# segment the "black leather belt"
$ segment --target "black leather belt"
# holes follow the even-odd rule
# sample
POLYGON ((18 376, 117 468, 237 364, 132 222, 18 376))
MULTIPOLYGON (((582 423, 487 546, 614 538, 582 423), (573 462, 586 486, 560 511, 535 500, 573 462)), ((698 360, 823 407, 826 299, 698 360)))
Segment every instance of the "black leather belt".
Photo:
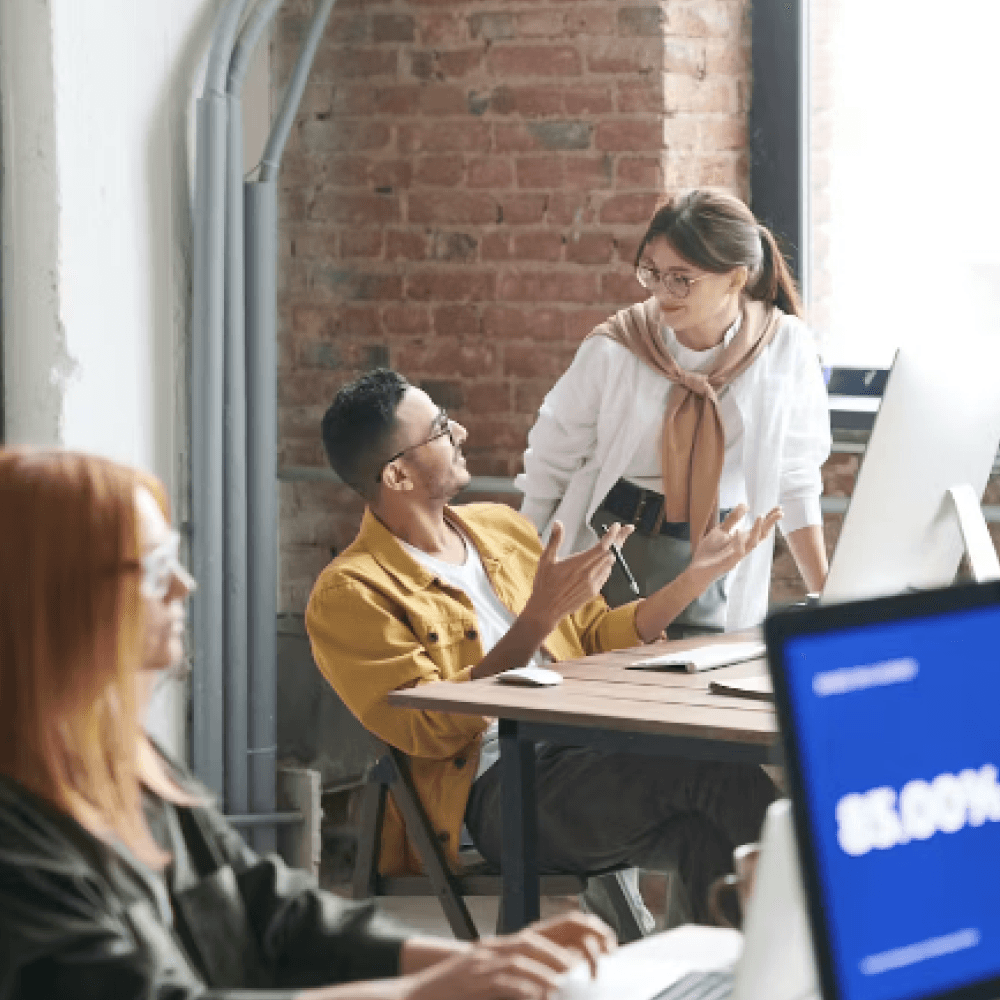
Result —
MULTIPOLYGON (((646 490, 621 478, 611 489, 599 508, 612 514, 624 523, 633 524, 638 532, 647 535, 664 534, 680 540, 690 541, 690 525, 686 522, 669 522, 663 519, 664 496, 656 491, 646 490)), ((721 517, 725 517, 730 511, 721 511, 721 517)))

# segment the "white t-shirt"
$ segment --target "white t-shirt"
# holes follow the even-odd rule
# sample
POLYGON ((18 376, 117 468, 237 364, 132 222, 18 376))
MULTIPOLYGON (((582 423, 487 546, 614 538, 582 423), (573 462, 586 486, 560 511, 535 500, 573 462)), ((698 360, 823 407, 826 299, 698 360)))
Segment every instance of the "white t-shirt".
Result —
MULTIPOLYGON (((663 415, 673 383, 663 377, 660 397, 653 401, 646 413, 648 418, 639 435, 639 443, 629 464, 624 473, 624 478, 645 489, 662 493, 662 447, 663 415)), ((724 431, 726 444, 720 486, 720 509, 729 509, 747 501, 743 461, 744 428, 741 414, 726 387, 719 393, 719 411, 724 431)), ((705 351, 694 351, 681 344, 670 327, 661 324, 660 330, 667 350, 682 369, 694 372, 703 372, 710 369, 723 349, 738 331, 740 323, 739 317, 729 329, 721 343, 705 351)))
MULTIPOLYGON (((401 540, 400 543, 407 552, 430 572, 450 586, 464 592, 472 603, 477 619, 479 635, 484 654, 488 654, 507 632, 516 617, 499 599, 488 578, 477 550, 463 532, 458 531, 465 545, 466 557, 464 563, 458 565, 440 560, 401 540)), ((494 719, 484 733, 476 779, 499 759, 499 726, 494 719)), ((531 663, 541 665, 546 659, 540 651, 532 658, 531 663)))

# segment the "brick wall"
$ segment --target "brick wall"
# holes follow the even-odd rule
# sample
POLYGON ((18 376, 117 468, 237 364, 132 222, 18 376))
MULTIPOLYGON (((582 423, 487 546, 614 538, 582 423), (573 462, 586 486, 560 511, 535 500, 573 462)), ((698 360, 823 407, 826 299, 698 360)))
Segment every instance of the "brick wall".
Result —
MULTIPOLYGON (((468 427, 468 462, 474 474, 511 476, 517 472, 526 434, 542 397, 569 363, 583 335, 611 312, 643 295, 630 270, 635 247, 655 202, 667 188, 714 184, 747 195, 746 117, 749 95, 749 3, 745 0, 340 0, 330 21, 288 148, 281 178, 280 465, 284 471, 324 467, 317 424, 336 387, 366 368, 388 363, 418 383, 468 427)), ((282 485, 282 610, 301 610, 318 569, 355 533, 361 508, 341 486, 298 480, 282 485)), ((288 0, 281 14, 274 46, 275 83, 286 81, 313 4, 308 0, 288 0)))

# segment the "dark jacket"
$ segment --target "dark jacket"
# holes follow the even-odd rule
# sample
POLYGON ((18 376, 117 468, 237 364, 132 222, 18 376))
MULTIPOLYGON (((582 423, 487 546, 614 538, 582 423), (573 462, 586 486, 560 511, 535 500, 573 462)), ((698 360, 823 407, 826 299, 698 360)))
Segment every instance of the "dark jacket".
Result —
MULTIPOLYGON (((307 874, 287 868, 278 857, 257 857, 214 807, 181 808, 149 794, 146 807, 152 833, 174 858, 162 875, 141 864, 125 848, 108 846, 65 815, 11 781, 0 776, 0 1000, 48 998, 91 1000, 188 1000, 192 998, 286 1000, 307 987, 397 975, 403 936, 378 918, 371 903, 352 903, 321 890, 307 874)), ((190 776, 172 762, 180 781, 192 789, 190 776)))

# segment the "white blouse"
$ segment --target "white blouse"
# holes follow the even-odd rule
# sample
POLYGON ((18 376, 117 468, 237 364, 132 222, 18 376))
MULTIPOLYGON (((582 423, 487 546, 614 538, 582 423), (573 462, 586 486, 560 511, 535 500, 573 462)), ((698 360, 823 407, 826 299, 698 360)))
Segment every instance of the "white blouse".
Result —
MULTIPOLYGON (((525 495, 521 510, 545 536, 557 517, 566 528, 565 552, 581 551, 597 539, 588 522, 614 483, 630 468, 640 446, 642 432, 658 408, 669 383, 626 348, 604 336, 584 340, 571 365, 546 397, 528 438, 523 472, 514 482, 525 495)), ((815 342, 809 329, 797 318, 785 316, 775 336, 754 363, 731 383, 728 394, 739 415, 743 433, 740 466, 750 516, 757 516, 780 504, 785 513, 780 527, 786 534, 808 525, 820 525, 821 466, 830 453, 831 441, 827 396, 815 342)), ((726 628, 739 629, 758 624, 766 615, 774 537, 760 544, 733 572, 726 628)))

